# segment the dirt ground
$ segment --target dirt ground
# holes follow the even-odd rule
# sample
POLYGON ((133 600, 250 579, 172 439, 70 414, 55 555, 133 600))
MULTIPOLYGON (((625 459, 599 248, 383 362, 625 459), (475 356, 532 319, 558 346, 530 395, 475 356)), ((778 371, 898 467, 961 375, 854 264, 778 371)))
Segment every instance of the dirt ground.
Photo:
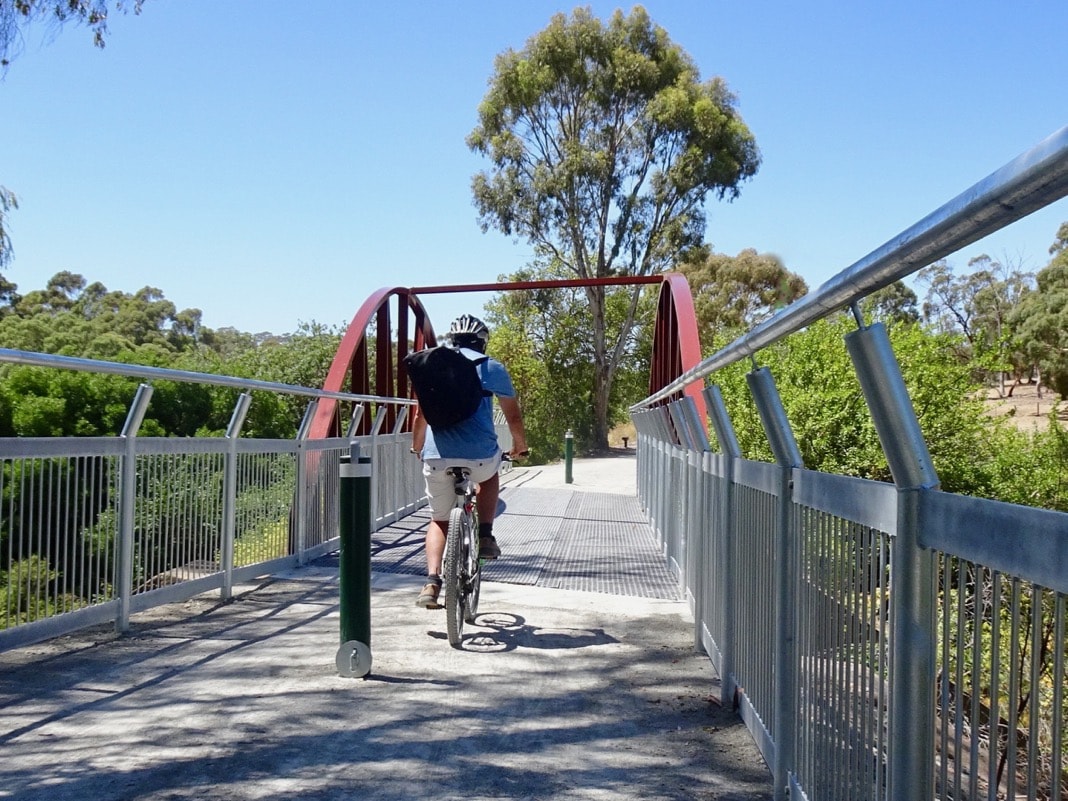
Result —
POLYGON ((986 396, 989 414, 994 417, 1003 417, 1023 431, 1043 430, 1048 426, 1050 412, 1057 408, 1057 420, 1068 423, 1068 403, 1063 402, 1057 394, 1044 386, 1039 396, 1038 384, 1021 384, 1014 387, 1010 398, 1007 393, 1011 385, 1007 386, 1004 396, 997 388, 988 390, 986 396))
POLYGON ((636 430, 634 424, 629 421, 612 429, 609 433, 609 447, 615 449, 624 449, 632 451, 636 448, 637 442, 636 430))

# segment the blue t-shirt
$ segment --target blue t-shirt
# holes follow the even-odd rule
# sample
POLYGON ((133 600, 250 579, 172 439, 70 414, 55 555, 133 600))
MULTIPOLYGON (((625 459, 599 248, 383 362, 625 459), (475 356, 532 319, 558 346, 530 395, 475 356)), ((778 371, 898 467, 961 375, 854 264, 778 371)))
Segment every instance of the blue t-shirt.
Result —
MULTIPOLYGON (((514 397, 515 391, 509 374, 503 363, 487 357, 478 367, 483 387, 493 394, 483 398, 481 405, 475 414, 458 424, 436 432, 428 424, 422 459, 446 458, 465 459, 481 459, 493 457, 499 448, 496 432, 493 421, 493 396, 514 397)), ((465 355, 483 357, 479 354, 465 352, 465 355)))

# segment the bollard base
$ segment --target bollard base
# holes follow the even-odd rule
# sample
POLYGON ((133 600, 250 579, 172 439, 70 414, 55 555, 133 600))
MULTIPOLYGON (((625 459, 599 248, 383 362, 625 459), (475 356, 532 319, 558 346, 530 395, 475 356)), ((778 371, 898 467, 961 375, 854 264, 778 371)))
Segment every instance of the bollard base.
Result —
POLYGON ((370 673, 372 662, 372 655, 369 646, 359 641, 351 640, 342 644, 337 653, 335 662, 340 676, 348 678, 358 678, 366 676, 370 673))

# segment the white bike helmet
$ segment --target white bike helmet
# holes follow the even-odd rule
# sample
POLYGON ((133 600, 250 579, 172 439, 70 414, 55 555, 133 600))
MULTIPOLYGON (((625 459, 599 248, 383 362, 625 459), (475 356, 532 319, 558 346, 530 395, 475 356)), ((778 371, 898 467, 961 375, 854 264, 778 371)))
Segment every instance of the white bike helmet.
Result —
POLYGON ((448 334, 451 344, 455 347, 461 347, 470 348, 484 353, 489 337, 489 330, 486 324, 478 318, 471 315, 465 314, 453 321, 448 334))

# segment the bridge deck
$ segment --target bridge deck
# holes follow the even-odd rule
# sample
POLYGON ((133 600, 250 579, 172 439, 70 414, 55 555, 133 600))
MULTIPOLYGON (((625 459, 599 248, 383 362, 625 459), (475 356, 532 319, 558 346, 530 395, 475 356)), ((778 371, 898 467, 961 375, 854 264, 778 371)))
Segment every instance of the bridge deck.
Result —
MULTIPOLYGON (((670 575, 651 529, 633 495, 508 484, 502 488, 495 532, 503 552, 502 560, 486 564, 483 580, 497 582, 670 600, 678 599, 678 581, 670 575)), ((430 513, 425 509, 377 532, 373 539, 372 567, 375 572, 426 575, 422 545, 430 513)))
POLYGON ((511 484, 501 495, 507 507, 498 528, 505 552, 492 583, 484 584, 479 614, 459 650, 448 647, 444 611, 416 608, 413 601, 422 580, 420 516, 410 517, 377 540, 371 605, 373 670, 367 679, 340 678, 334 665, 339 633, 337 568, 327 560, 240 588, 232 603, 220 604, 215 593, 135 615, 130 633, 119 636, 105 626, 0 655, 0 796, 23 800, 98 799, 257 801, 264 798, 378 801, 528 799, 591 801, 612 798, 689 801, 701 798, 771 799, 770 774, 736 712, 718 705, 719 685, 708 658, 693 651, 692 618, 663 567, 652 536, 630 495, 511 484))

